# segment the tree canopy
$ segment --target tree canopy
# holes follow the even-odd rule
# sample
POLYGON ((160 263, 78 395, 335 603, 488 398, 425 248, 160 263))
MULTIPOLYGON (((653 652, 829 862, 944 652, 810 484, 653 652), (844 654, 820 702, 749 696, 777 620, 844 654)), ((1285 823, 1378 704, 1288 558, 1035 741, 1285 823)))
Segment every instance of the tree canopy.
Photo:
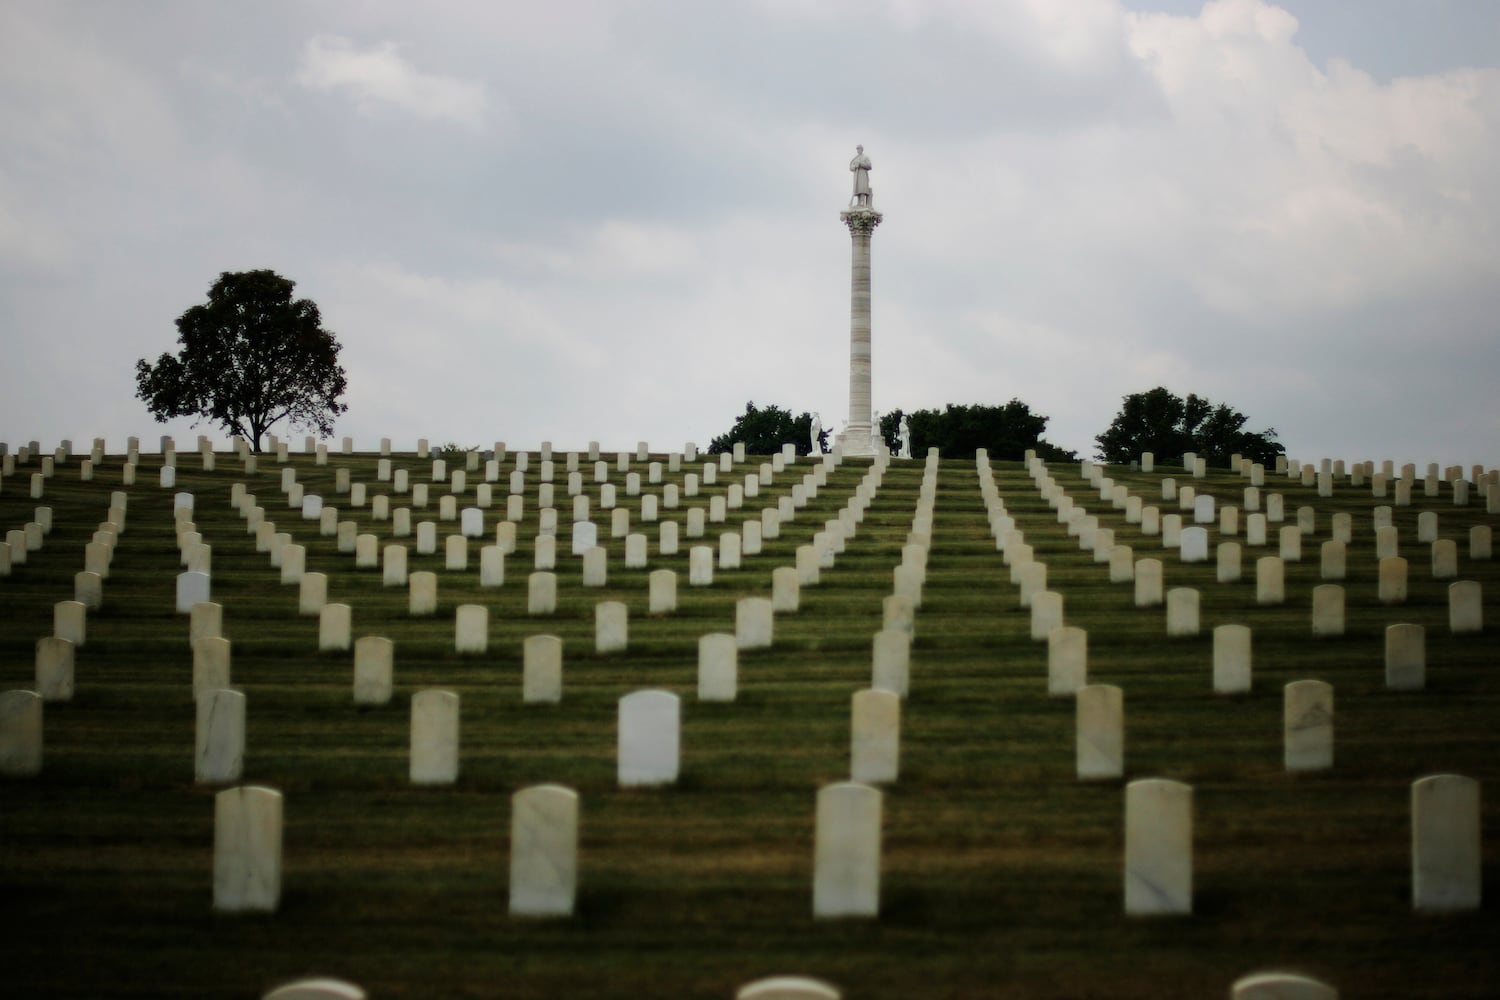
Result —
POLYGON ((334 419, 348 409, 340 400, 346 389, 346 374, 337 361, 341 348, 333 333, 323 328, 317 305, 312 300, 291 298, 296 283, 269 270, 221 273, 209 291, 207 303, 191 307, 176 319, 181 349, 176 356, 163 353, 153 365, 141 358, 136 365, 137 394, 158 421, 190 416, 222 425, 227 433, 243 435, 258 452, 262 435, 279 420, 331 436, 334 419))
POLYGON ((1270 464, 1285 451, 1272 427, 1260 432, 1250 432, 1243 429, 1249 418, 1224 403, 1216 404, 1191 392, 1184 400, 1161 386, 1148 391, 1124 396, 1122 407, 1107 430, 1096 437, 1099 458, 1106 462, 1122 464, 1136 460, 1143 452, 1152 452, 1157 461, 1172 461, 1191 451, 1216 466, 1227 466, 1231 457, 1238 454, 1264 464, 1270 464))
MULTIPOLYGON (((906 412, 911 438, 911 455, 924 458, 930 448, 937 447, 944 457, 972 458, 979 448, 985 448, 992 460, 1021 461, 1029 448, 1045 459, 1064 460, 1074 458, 1073 453, 1046 442, 1042 436, 1050 417, 1031 412, 1029 405, 1015 398, 1002 406, 947 404, 943 410, 927 409, 906 412)), ((898 409, 881 416, 879 432, 894 455, 898 449, 898 433, 903 411, 898 409)))
MULTIPOLYGON (((759 408, 750 400, 745 409, 728 432, 712 439, 707 449, 708 453, 715 454, 732 451, 735 442, 743 442, 747 453, 765 455, 779 452, 785 443, 795 444, 798 455, 811 453, 812 413, 804 411, 800 416, 793 416, 790 410, 774 405, 759 408)), ((820 446, 826 446, 828 431, 823 429, 819 436, 820 446)))

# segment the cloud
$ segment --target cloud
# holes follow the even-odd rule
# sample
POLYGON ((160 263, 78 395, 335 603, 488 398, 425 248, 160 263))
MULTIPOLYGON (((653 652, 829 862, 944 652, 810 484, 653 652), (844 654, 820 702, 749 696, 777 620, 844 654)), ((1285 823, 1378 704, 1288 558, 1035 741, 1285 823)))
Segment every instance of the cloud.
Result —
POLYGON ((362 51, 351 40, 338 36, 318 35, 307 41, 295 80, 310 90, 347 93, 361 114, 372 116, 387 108, 395 108, 422 118, 452 121, 477 132, 484 128, 489 102, 483 85, 446 76, 421 72, 401 56, 395 43, 386 41, 362 51))

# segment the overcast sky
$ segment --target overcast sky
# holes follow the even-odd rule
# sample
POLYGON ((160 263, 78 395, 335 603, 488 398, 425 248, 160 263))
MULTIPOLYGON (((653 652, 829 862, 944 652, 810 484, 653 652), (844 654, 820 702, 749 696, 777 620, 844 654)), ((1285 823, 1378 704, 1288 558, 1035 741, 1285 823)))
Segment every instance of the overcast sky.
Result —
POLYGON ((1500 464, 1500 9, 1490 0, 856 0, 409 3, 398 0, 276 2, 3 0, 0 12, 0 441, 55 441, 220 431, 155 423, 134 395, 134 361, 176 351, 174 320, 226 270, 270 268, 294 280, 341 341, 351 389, 337 431, 372 449, 379 439, 573 448, 701 445, 728 428, 747 400, 819 412, 832 429, 846 416, 850 237, 837 215, 850 198, 849 158, 864 143, 883 224, 873 238, 873 396, 879 410, 1022 400, 1050 418, 1047 439, 1089 455, 1126 395, 1161 385, 1228 403, 1277 433, 1294 457, 1500 464))

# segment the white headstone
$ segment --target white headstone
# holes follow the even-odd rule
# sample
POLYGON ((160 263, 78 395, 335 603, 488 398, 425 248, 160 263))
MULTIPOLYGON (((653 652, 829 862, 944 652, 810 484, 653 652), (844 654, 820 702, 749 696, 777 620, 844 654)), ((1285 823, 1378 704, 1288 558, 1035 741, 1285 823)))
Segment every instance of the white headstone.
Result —
POLYGON ((1200 630, 1200 594, 1195 588, 1179 587, 1170 589, 1166 595, 1167 619, 1167 634, 1174 637, 1198 635, 1200 630))
POLYGON ((1124 775, 1124 740, 1123 691, 1114 685, 1081 685, 1075 692, 1076 706, 1076 773, 1079 780, 1114 779, 1124 775))
POLYGON ((512 796, 512 818, 509 911, 514 916, 555 917, 572 916, 577 886, 577 856, 579 805, 577 792, 558 785, 538 785, 519 790, 512 796))
POLYGON ((477 654, 486 652, 488 639, 489 607, 481 604, 462 604, 457 609, 455 619, 455 652, 462 654, 477 654))
POLYGON ((769 648, 773 643, 773 611, 771 599, 762 597, 744 597, 736 603, 736 625, 735 632, 738 649, 769 648))
POLYGON ((414 785, 441 785, 455 783, 459 769, 459 743, 460 697, 455 692, 437 689, 426 689, 413 694, 411 705, 409 756, 409 780, 414 785))
POLYGON ((817 806, 813 913, 817 918, 873 917, 878 915, 881 855, 882 795, 878 789, 861 784, 849 782, 824 786, 818 793, 817 806))
POLYGON ((1447 912, 1479 909, 1481 902, 1482 861, 1481 856, 1480 786, 1477 780, 1454 774, 1429 775, 1412 783, 1411 791, 1412 867, 1412 897, 1414 910, 1433 912, 1447 912))
POLYGON ((43 700, 39 692, 18 689, 0 692, 0 776, 15 777, 30 777, 41 773, 43 753, 43 700))
POLYGON ((1166 915, 1191 913, 1193 888, 1193 795, 1191 786, 1167 779, 1141 779, 1126 785, 1124 883, 1125 911, 1127 915, 1166 915))
POLYGON ((1063 626, 1053 630, 1048 637, 1048 676, 1047 693, 1051 696, 1072 696, 1081 687, 1087 683, 1088 635, 1084 629, 1071 626, 1063 626))
POLYGON ((528 616, 550 615, 556 613, 557 597, 557 576, 550 572, 534 572, 528 578, 528 616))
POLYGON ((1284 689, 1284 764, 1287 771, 1321 770, 1333 767, 1333 687, 1325 682, 1316 680, 1303 680, 1287 684, 1284 689))
POLYGON ((281 883, 282 827, 283 806, 281 794, 273 789, 257 786, 242 786, 223 790, 216 795, 213 871, 213 906, 215 910, 230 912, 274 912, 279 904, 281 883))
POLYGON ((619 785, 623 787, 671 784, 677 780, 679 769, 680 699, 671 692, 660 690, 645 690, 631 693, 621 698, 618 704, 618 735, 617 776, 619 785))
POLYGON ((358 705, 383 705, 389 703, 393 690, 393 671, 394 643, 388 638, 376 636, 364 636, 354 642, 353 702, 358 705))
POLYGON ((595 604, 595 651, 600 654, 623 651, 628 647, 628 606, 622 601, 605 601, 595 604))
POLYGON ((195 782, 201 784, 226 784, 239 780, 242 772, 245 743, 245 696, 239 691, 221 688, 201 692, 196 695, 195 782))
POLYGON ((318 650, 323 651, 348 651, 351 645, 352 609, 350 605, 338 603, 330 603, 323 606, 319 614, 319 629, 318 650))
POLYGON ((700 701, 734 702, 737 694, 737 663, 738 647, 735 635, 720 632, 701 635, 698 644, 698 697, 700 701))

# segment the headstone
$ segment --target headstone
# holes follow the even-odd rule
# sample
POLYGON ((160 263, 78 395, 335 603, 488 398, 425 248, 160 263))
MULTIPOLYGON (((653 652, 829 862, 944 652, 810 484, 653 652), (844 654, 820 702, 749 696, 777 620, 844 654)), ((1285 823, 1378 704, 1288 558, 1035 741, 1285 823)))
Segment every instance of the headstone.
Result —
POLYGON ((548 571, 556 569, 556 537, 552 535, 537 535, 534 541, 533 554, 533 569, 541 571, 548 571))
POLYGON ((1048 638, 1048 676, 1047 693, 1051 696, 1070 696, 1087 683, 1088 638, 1085 629, 1069 626, 1053 629, 1048 638))
POLYGON ((1122 583, 1133 582, 1135 577, 1135 570, 1134 553, 1131 546, 1117 544, 1110 550, 1109 559, 1109 578, 1111 583, 1122 583))
POLYGON ((476 604, 464 604, 457 607, 455 619, 455 652, 462 654, 483 654, 487 649, 489 618, 489 610, 486 605, 476 604))
POLYGON ((302 615, 312 615, 320 613, 322 608, 327 602, 328 577, 324 573, 304 573, 299 584, 298 612, 302 615))
POLYGON ((1483 620, 1482 589, 1479 581, 1459 581, 1448 586, 1449 631, 1453 634, 1466 634, 1483 632, 1483 620))
POLYGON ((1216 548, 1216 578, 1218 583, 1231 583, 1236 582, 1242 577, 1242 548, 1239 542, 1221 542, 1216 548))
POLYGON ((512 798, 511 858, 509 888, 509 911, 512 916, 553 917, 572 916, 577 886, 577 859, 579 804, 577 793, 560 785, 538 785, 518 790, 512 798))
POLYGON ((242 772, 245 743, 245 696, 239 691, 221 688, 201 692, 196 695, 195 782, 199 784, 228 784, 239 780, 242 772))
POLYGON ((1412 863, 1412 897, 1414 909, 1427 912, 1447 912, 1479 909, 1481 902, 1482 863, 1481 858, 1480 786, 1477 780, 1454 774, 1436 774, 1414 781, 1411 788, 1412 863))
POLYGON ((437 609, 437 575, 429 571, 417 571, 409 574, 408 579, 409 600, 408 605, 408 613, 413 616, 430 616, 435 614, 437 609))
POLYGON ((1379 568, 1378 599, 1382 604, 1397 604, 1406 602, 1408 589, 1408 564, 1406 559, 1394 556, 1380 559, 1379 568))
POLYGON ((582 559, 582 570, 581 585, 585 587, 596 588, 607 586, 607 569, 608 551, 602 547, 596 546, 584 552, 582 559))
POLYGON ((366 1000, 368 994, 356 985, 345 981, 324 977, 299 980, 285 984, 263 995, 262 1000, 366 1000))
MULTIPOLYGON (((1488 525, 1477 525, 1470 528, 1469 537, 1469 559, 1476 561, 1487 561, 1493 558, 1493 535, 1492 528, 1488 525)), ((1495 489, 1492 494, 1500 497, 1500 489, 1495 489)))
POLYGON ((281 876, 283 803, 281 794, 273 789, 257 786, 241 786, 220 791, 215 798, 215 824, 213 870, 213 906, 215 910, 230 912, 274 912, 279 904, 281 876))
POLYGON ((852 697, 851 750, 851 781, 870 785, 897 781, 899 768, 900 724, 901 714, 900 697, 893 692, 875 689, 857 691, 852 697))
POLYGON ((68 640, 54 636, 38 639, 35 648, 35 672, 36 692, 42 700, 62 702, 71 700, 74 692, 74 645, 68 640))
POLYGON ((1123 692, 1119 687, 1101 684, 1079 686, 1075 693, 1076 737, 1076 773, 1080 780, 1112 779, 1122 777, 1124 770, 1124 743, 1123 692))
POLYGON ((1333 687, 1325 682, 1316 680, 1303 680, 1287 684, 1284 689, 1284 767, 1289 771, 1323 770, 1333 766, 1333 687))
POLYGON ((30 777, 41 773, 43 752, 43 698, 38 692, 18 689, 0 692, 0 777, 30 777))
POLYGON ((533 572, 528 578, 528 615, 537 616, 555 614, 557 605, 557 576, 550 572, 533 572))
POLYGON ((1030 630, 1031 640, 1036 641, 1046 641, 1054 629, 1063 625, 1063 594, 1053 591, 1043 591, 1032 596, 1030 630))
POLYGON ((710 546, 692 546, 689 555, 689 586, 709 586, 713 583, 714 551, 710 546))
POLYGON ((1257 560, 1257 603, 1262 606, 1277 605, 1285 602, 1285 568, 1282 559, 1276 556, 1263 556, 1257 560))
POLYGON ((1324 580, 1342 580, 1346 578, 1347 572, 1347 548, 1346 543, 1337 539, 1333 539, 1320 544, 1320 578, 1324 580))
POLYGON ((842 995, 835 987, 823 981, 801 976, 775 976, 761 979, 744 985, 735 993, 735 1000, 841 1000, 842 995))
POLYGON ((773 641, 773 611, 771 599, 761 597, 746 597, 739 599, 736 605, 736 620, 735 635, 738 648, 743 649, 769 648, 773 641))
POLYGON ((351 643, 352 609, 349 604, 331 603, 323 606, 319 614, 319 632, 318 647, 319 651, 346 651, 350 649, 351 643))
POLYGON ((618 704, 618 733, 617 778, 620 787, 649 786, 675 783, 679 774, 680 701, 676 694, 662 690, 646 690, 633 692, 621 698, 618 704))
POLYGON ((1386 626, 1384 654, 1386 687, 1395 690, 1422 690, 1425 686, 1426 653, 1425 648, 1425 627, 1419 624, 1402 623, 1386 626))
POLYGON ((1179 587, 1168 590, 1166 596, 1167 618, 1167 634, 1174 637, 1195 636, 1200 632, 1200 600, 1198 590, 1191 588, 1179 587))
POLYGON ((909 689, 911 633, 892 629, 883 629, 874 636, 871 688, 890 691, 903 698, 907 695, 909 689))
POLYGON ((1191 526, 1181 530, 1180 537, 1180 557, 1182 562, 1189 563, 1206 562, 1208 558, 1208 530, 1200 526, 1191 526))
POLYGON ((1281 527, 1279 535, 1279 556, 1283 562, 1297 562, 1301 560, 1302 540, 1302 531, 1294 524, 1281 527))
POLYGON ((880 790, 863 784, 848 782, 825 786, 818 792, 817 803, 813 913, 816 918, 878 917, 881 856, 882 796, 880 790))
POLYGON ((190 614, 193 604, 210 601, 210 578, 207 573, 190 571, 178 575, 176 579, 176 611, 180 614, 190 614))
POLYGON ((1433 580, 1454 579, 1458 574, 1458 566, 1457 543, 1451 539, 1438 539, 1431 544, 1431 573, 1433 580))
POLYGON ((1161 561, 1156 559, 1141 559, 1135 563, 1134 582, 1134 603, 1137 608, 1157 606, 1163 602, 1163 573, 1161 561))
POLYGON ((648 577, 648 613, 654 615, 670 614, 677 610, 677 577, 674 571, 666 569, 660 569, 651 572, 648 577))
POLYGON ((624 651, 628 646, 628 606, 621 601, 605 601, 595 604, 595 651, 600 654, 624 651))
POLYGON ((1375 530, 1376 536, 1376 553, 1377 559, 1393 558, 1399 555, 1399 542, 1398 529, 1391 525, 1378 525, 1375 530))
POLYGON ((1231 986, 1230 1000, 1338 1000, 1338 992, 1332 987, 1312 978, 1298 974, 1272 971, 1255 973, 1238 978, 1231 986))
MULTIPOLYGON (((401 587, 408 586, 408 554, 405 545, 389 544, 382 549, 383 587, 401 587)), ((369 537, 373 540, 375 536, 361 536, 369 537)))
POLYGON ((1193 876, 1192 848, 1193 844, 1192 787, 1169 779, 1141 779, 1126 785, 1124 886, 1125 913, 1134 916, 1188 914, 1192 912, 1193 876))
POLYGON ((735 635, 720 632, 701 635, 698 642, 698 697, 700 701, 730 702, 735 700, 737 693, 737 667, 738 645, 735 635))
POLYGON ((1236 624, 1226 624, 1215 627, 1213 635, 1213 689, 1215 693, 1224 694, 1244 693, 1251 689, 1252 679, 1252 632, 1247 626, 1236 624))
POLYGON ((1315 636, 1342 636, 1345 632, 1345 592, 1343 587, 1337 584, 1323 584, 1313 588, 1312 601, 1312 631, 1315 636))

